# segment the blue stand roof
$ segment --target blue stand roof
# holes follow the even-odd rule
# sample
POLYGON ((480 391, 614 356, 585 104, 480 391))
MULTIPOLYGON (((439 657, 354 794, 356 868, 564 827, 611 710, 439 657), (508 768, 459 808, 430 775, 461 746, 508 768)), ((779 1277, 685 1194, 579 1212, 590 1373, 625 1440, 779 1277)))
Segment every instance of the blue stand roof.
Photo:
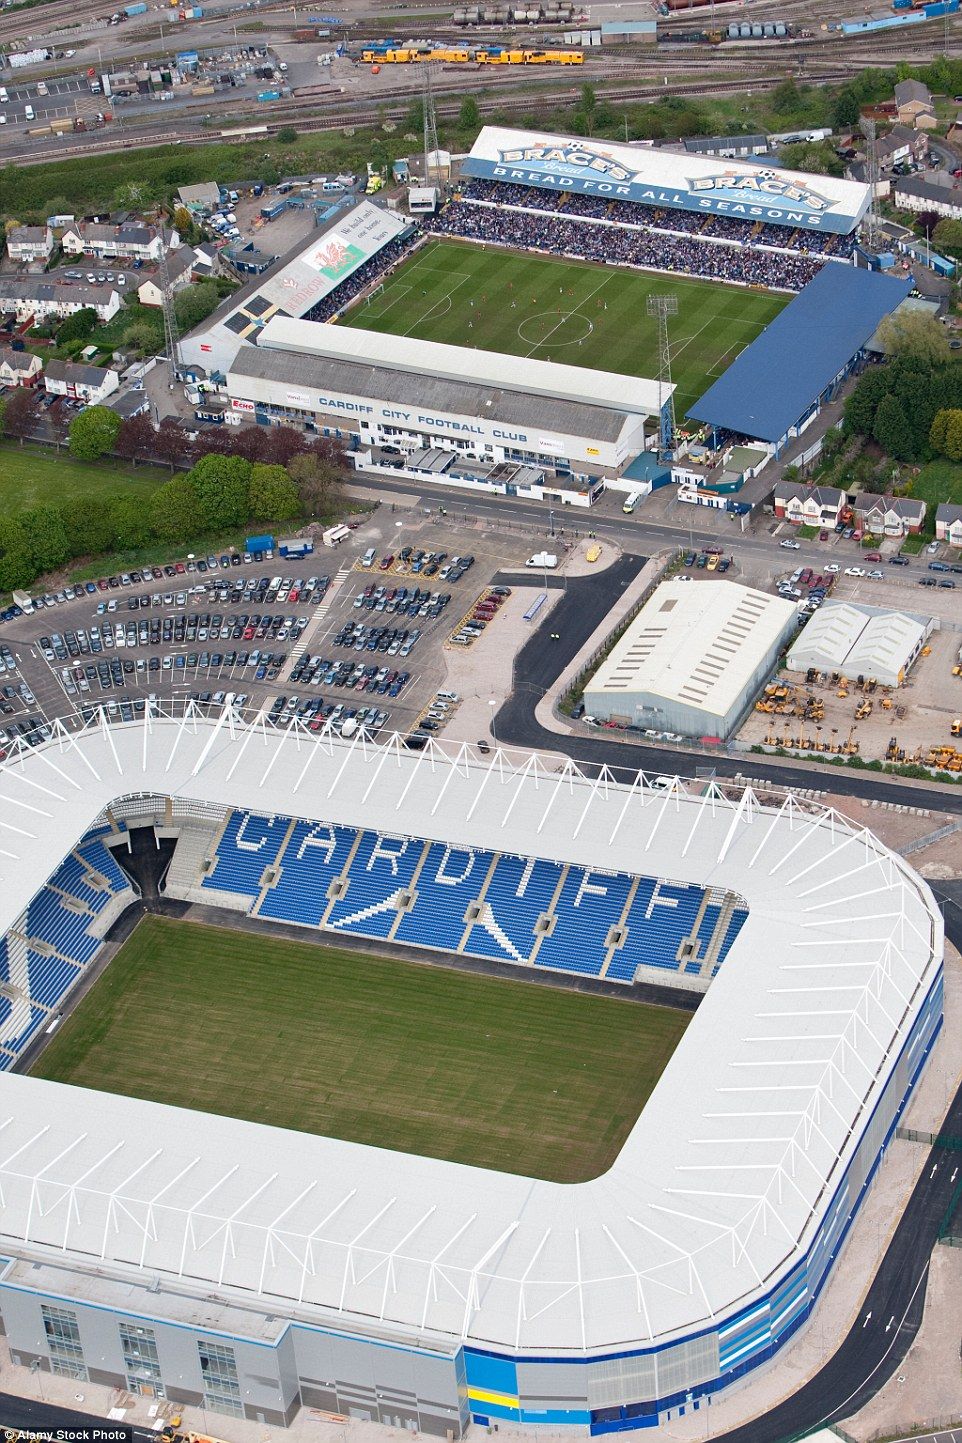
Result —
POLYGON ((911 289, 912 281, 878 274, 830 261, 689 410, 690 418, 774 444, 781 440, 860 351, 885 316, 895 310, 911 289))

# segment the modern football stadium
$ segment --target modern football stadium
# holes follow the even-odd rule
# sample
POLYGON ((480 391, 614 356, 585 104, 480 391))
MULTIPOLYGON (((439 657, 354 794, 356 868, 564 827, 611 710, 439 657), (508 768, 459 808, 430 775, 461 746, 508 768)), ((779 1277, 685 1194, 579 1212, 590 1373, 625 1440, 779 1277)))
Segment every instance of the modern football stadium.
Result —
POLYGON ((859 248, 859 228, 870 198, 862 183, 781 170, 772 158, 753 162, 487 126, 457 166, 435 215, 407 217, 364 200, 345 200, 317 215, 319 229, 263 275, 254 277, 180 343, 186 371, 225 394, 228 420, 302 424, 346 441, 357 470, 406 470, 428 481, 587 507, 607 485, 630 490, 647 463, 646 453, 672 450, 673 417, 698 422, 710 456, 741 442, 761 445, 768 457, 782 454, 862 363, 879 322, 906 299, 911 279, 874 273, 879 260, 859 248), (669 377, 657 310, 668 299, 669 377))
MULTIPOLYGON (((0 1310, 14 1363, 257 1421, 288 1424, 301 1407, 459 1437, 471 1421, 574 1425, 596 1434, 650 1425, 696 1408, 767 1362, 809 1318, 942 1025, 942 919, 926 884, 870 833, 822 804, 711 781, 583 774, 572 762, 435 744, 412 754, 398 736, 379 744, 196 714, 191 703, 183 716, 62 730, 35 749, 17 746, 0 767, 0 1191, 0 1310), (171 850, 165 891, 253 931, 268 922, 317 945, 316 979, 302 1003, 305 1031, 315 1011, 350 1005, 349 986, 324 972, 328 944, 355 946, 353 973, 415 956, 487 971, 546 998, 545 978, 577 982, 567 1005, 641 982, 703 994, 613 1161, 601 1174, 571 1184, 44 1080, 15 1070, 97 972, 106 931, 137 895, 122 860, 142 840, 171 850)), ((205 1066, 178 1034, 190 992, 149 1001, 154 1047, 173 1071, 205 1066)), ((446 1044, 440 1003, 433 1041, 420 1034, 408 1064, 414 1084, 446 1044)), ((482 1054, 496 1016, 476 993, 472 1018, 482 1054)), ((157 942, 118 965, 165 965, 157 942)), ((115 962, 80 1004, 89 1013, 115 962)))

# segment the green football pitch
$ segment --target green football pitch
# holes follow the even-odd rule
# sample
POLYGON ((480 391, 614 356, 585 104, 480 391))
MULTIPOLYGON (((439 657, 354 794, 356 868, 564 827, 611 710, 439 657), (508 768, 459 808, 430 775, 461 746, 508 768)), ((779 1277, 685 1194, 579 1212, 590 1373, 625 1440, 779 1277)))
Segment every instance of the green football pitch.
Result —
POLYGON ((349 312, 340 324, 643 377, 658 376, 657 322, 646 313, 648 296, 672 293, 678 300, 678 316, 671 321, 672 378, 676 386, 676 413, 679 419, 785 306, 789 297, 724 284, 560 260, 445 240, 429 242, 391 274, 384 286, 349 312))
POLYGON ((304 943, 147 916, 39 1057, 32 1075, 61 1082, 434 1157, 568 1182, 594 1177, 609 1167, 687 1026, 688 1014, 675 1010, 304 943))

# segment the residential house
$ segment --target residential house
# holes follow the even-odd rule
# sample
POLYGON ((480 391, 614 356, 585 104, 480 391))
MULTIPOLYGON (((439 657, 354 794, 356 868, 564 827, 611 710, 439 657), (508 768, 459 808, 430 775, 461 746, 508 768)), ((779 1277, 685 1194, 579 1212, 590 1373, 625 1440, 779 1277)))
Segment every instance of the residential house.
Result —
POLYGON ((16 350, 8 346, 0 346, 0 385, 9 386, 33 386, 42 372, 42 363, 40 357, 26 350, 16 350))
POLYGON ((937 508, 935 522, 935 534, 937 540, 945 541, 954 546, 962 548, 962 505, 947 503, 940 503, 937 508))
POLYGON ((20 226, 11 230, 7 237, 7 248, 10 258, 19 263, 48 262, 54 248, 54 235, 49 225, 42 226, 20 226))
POLYGON ((107 403, 108 407, 115 411, 125 420, 144 414, 149 414, 150 408, 149 398, 145 390, 129 389, 113 397, 107 403))
POLYGON ((120 260, 159 260, 164 242, 162 233, 157 227, 143 223, 105 224, 94 222, 73 223, 64 231, 61 242, 65 253, 73 256, 86 255, 108 263, 120 260))
POLYGON ((896 538, 920 532, 926 512, 926 503, 920 499, 876 494, 863 492, 856 495, 852 509, 858 525, 864 531, 896 538))
POLYGON ((119 375, 114 369, 53 359, 48 362, 44 372, 44 388, 49 393, 82 400, 89 405, 101 403, 119 387, 119 375))
POLYGON ((930 91, 922 82, 915 80, 905 80, 895 85, 894 94, 899 123, 919 129, 933 129, 936 125, 935 108, 930 91))
POLYGON ((927 158, 929 147, 928 137, 925 133, 901 124, 895 124, 889 133, 877 141, 876 152, 879 168, 884 169, 907 162, 921 163, 927 158))
MULTIPOLYGON (((167 257, 167 268, 170 296, 191 283, 196 258, 193 249, 188 246, 184 246, 167 257)), ((164 300, 162 279, 159 271, 145 279, 139 286, 137 292, 138 298, 143 305, 158 307, 162 305, 164 300)))
POLYGON ((211 277, 216 273, 218 266, 218 254, 214 247, 205 243, 193 247, 194 255, 193 272, 195 279, 203 279, 211 277))
POLYGON ((777 517, 796 523, 822 527, 834 527, 838 522, 846 502, 845 492, 837 488, 821 486, 810 486, 800 482, 779 481, 774 487, 774 512, 777 517))
POLYGON ((57 281, 46 278, 0 276, 0 313, 14 312, 18 324, 31 318, 38 322, 53 318, 63 318, 85 308, 93 308, 100 321, 106 322, 120 309, 121 296, 114 286, 57 281))
POLYGON ((948 173, 943 171, 933 171, 921 176, 898 177, 894 187, 894 202, 898 208, 917 212, 931 211, 943 217, 962 219, 962 189, 948 173))
POLYGON ((221 204, 221 188, 214 182, 204 182, 180 187, 178 191, 178 202, 192 213, 214 210, 221 204))

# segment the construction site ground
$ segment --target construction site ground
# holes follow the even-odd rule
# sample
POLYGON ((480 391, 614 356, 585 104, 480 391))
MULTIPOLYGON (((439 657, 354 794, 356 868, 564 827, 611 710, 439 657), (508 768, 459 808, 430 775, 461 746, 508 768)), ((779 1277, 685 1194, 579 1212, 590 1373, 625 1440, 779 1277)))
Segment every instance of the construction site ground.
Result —
POLYGON ((778 715, 754 709, 738 734, 739 740, 752 745, 764 744, 796 749, 800 740, 828 745, 833 751, 850 740, 858 742, 858 753, 866 760, 885 760, 890 738, 895 737, 907 760, 917 758, 924 764, 931 746, 954 745, 962 750, 962 738, 951 738, 951 723, 962 716, 962 678, 951 674, 958 661, 960 633, 948 629, 933 632, 929 639, 930 654, 919 657, 902 686, 892 690, 879 686, 869 695, 850 677, 846 688, 824 675, 818 682, 806 684, 805 673, 783 671, 777 679, 803 709, 807 697, 814 696, 825 706, 821 721, 800 719, 798 715, 778 715), (870 700, 871 708, 867 715, 855 716, 870 700))

